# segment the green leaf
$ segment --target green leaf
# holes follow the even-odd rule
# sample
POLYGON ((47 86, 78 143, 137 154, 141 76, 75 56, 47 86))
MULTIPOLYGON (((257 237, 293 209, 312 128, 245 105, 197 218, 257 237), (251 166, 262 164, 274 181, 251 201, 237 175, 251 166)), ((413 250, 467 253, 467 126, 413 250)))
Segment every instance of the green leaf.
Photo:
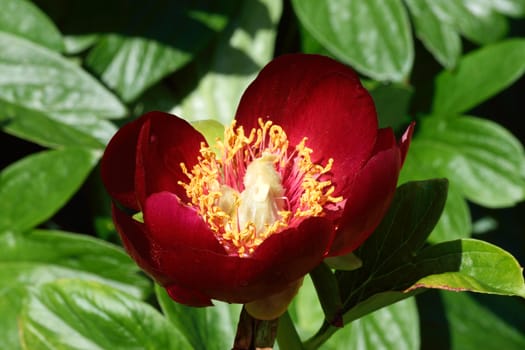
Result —
POLYGON ((116 29, 117 33, 104 35, 87 57, 87 65, 96 72, 107 85, 118 92, 125 101, 131 101, 138 97, 141 93, 167 75, 179 69, 186 64, 209 43, 214 36, 224 28, 227 23, 229 15, 235 10, 236 1, 217 2, 206 0, 198 1, 155 1, 151 3, 138 2, 119 7, 112 8, 115 12, 124 7, 127 13, 124 17, 120 12, 113 15, 122 17, 126 20, 121 20, 120 27, 116 29))
POLYGON ((304 276, 303 284, 289 306, 288 312, 296 328, 298 335, 303 339, 314 335, 318 328, 322 325, 325 318, 323 310, 321 306, 314 286, 310 275, 304 276))
POLYGON ((143 298, 149 293, 150 283, 145 277, 139 274, 139 269, 133 261, 120 249, 108 243, 85 236, 57 231, 46 231, 39 230, 24 234, 8 232, 0 234, 0 244, 3 248, 0 258, 0 296, 0 312, 1 316, 0 321, 0 343, 7 349, 14 350, 22 348, 18 337, 18 320, 29 289, 51 281, 66 278, 80 278, 105 284, 134 296, 143 298))
POLYGON ((0 108, 3 127, 10 133, 47 146, 79 144, 93 148, 94 143, 105 144, 115 131, 115 127, 104 118, 120 118, 126 114, 125 107, 107 90, 78 66, 46 48, 12 35, 0 32, 0 46, 10 49, 0 51, 0 108), (74 143, 75 135, 85 134, 74 143), (65 136, 68 130, 72 131, 71 136, 65 136), (53 133, 53 128, 57 128, 57 134, 53 133))
POLYGON ((230 348, 234 342, 236 327, 236 322, 241 309, 239 305, 228 304, 214 301, 214 307, 200 308, 190 307, 174 302, 162 287, 156 285, 155 291, 160 305, 165 315, 175 327, 181 331, 191 344, 193 349, 199 350, 214 349, 220 350, 230 348))
POLYGON ((322 45, 332 52, 339 59, 353 66, 358 70, 376 80, 384 81, 388 80, 399 81, 406 79, 412 67, 414 56, 410 25, 406 11, 401 0, 393 0, 389 1, 375 0, 366 1, 352 0, 333 1, 325 0, 293 0, 293 7, 300 21, 322 45))
POLYGON ((463 57, 454 71, 444 71, 436 78, 436 87, 433 105, 434 114, 449 115, 459 114, 472 108, 506 88, 525 73, 525 39, 509 39, 498 43, 487 46, 468 54, 463 57))
MULTIPOLYGON (((411 261, 422 246, 438 220, 445 202, 447 190, 447 180, 432 180, 423 182, 413 182, 400 186, 397 190, 389 211, 374 233, 354 253, 363 260, 363 266, 357 270, 349 271, 336 271, 341 297, 343 301, 344 320, 345 324, 397 301, 410 297, 413 293, 404 293, 405 289, 426 274, 417 275, 418 271, 411 269, 412 265, 411 261)), ((325 342, 336 329, 325 321, 314 337, 308 340, 307 344, 313 344, 317 346, 325 342)))
POLYGON ((411 261, 421 248, 440 217, 446 199, 447 189, 447 180, 431 180, 422 182, 411 182, 399 187, 389 211, 373 234, 355 253, 363 262, 363 266, 359 269, 351 271, 341 271, 337 272, 345 312, 350 310, 356 305, 362 302, 375 293, 389 291, 402 291, 418 279, 411 280, 408 274, 401 275, 395 270, 411 261))
POLYGON ((46 113, 10 104, 2 104, 0 101, 0 109, 5 117, 2 121, 4 131, 21 138, 49 148, 70 147, 85 147, 95 149, 102 149, 105 145, 104 140, 108 140, 116 131, 116 127, 111 123, 104 120, 94 119, 92 124, 71 126, 49 117, 46 113))
POLYGON ((239 13, 221 34, 216 45, 210 53, 196 62, 196 71, 198 75, 198 85, 182 99, 181 103, 171 111, 187 120, 199 120, 212 119, 220 121, 223 125, 229 125, 232 121, 241 96, 248 85, 256 76, 262 67, 272 59, 279 20, 282 12, 282 2, 277 0, 263 0, 259 1, 242 1, 239 13))
POLYGON ((484 44, 494 42, 504 37, 508 29, 508 25, 505 18, 494 10, 491 1, 481 0, 449 1, 447 0, 436 0, 432 1, 427 1, 433 12, 438 15, 441 21, 452 24, 458 30, 467 38, 477 43, 484 44))
POLYGON ((458 190, 471 201, 489 207, 500 207, 511 206, 525 198, 525 155, 522 144, 507 130, 495 123, 488 120, 472 117, 451 118, 425 117, 419 125, 419 132, 412 144, 401 176, 402 180, 424 179, 426 175, 446 177, 450 180, 454 190, 458 190))
POLYGON ((472 225, 470 211, 466 201, 459 190, 456 190, 454 186, 449 186, 448 194, 443 213, 440 219, 428 239, 429 243, 434 243, 470 237, 472 230, 472 225))
POLYGON ((100 154, 80 148, 67 148, 59 150, 46 151, 31 155, 12 164, 0 172, 0 221, 0 231, 24 231, 35 226, 48 218, 66 203, 82 184, 92 168, 96 163, 100 154))
POLYGON ((338 286, 337 281, 329 266, 324 263, 322 263, 309 273, 313 282, 322 308, 325 316, 325 320, 332 325, 342 327, 342 302, 338 286))
MULTIPOLYGON (((470 240, 460 240, 442 243, 423 249, 423 243, 437 221, 445 200, 446 182, 434 180, 425 182, 405 184, 399 188, 389 211, 374 233, 355 253, 363 259, 363 267, 353 271, 337 271, 340 292, 344 302, 344 322, 350 322, 382 307, 410 296, 424 288, 442 288, 452 290, 469 290, 484 293, 525 296, 525 285, 520 267, 513 257, 501 249, 482 241, 470 240)), ((316 335, 307 342, 311 344, 321 344, 336 330, 325 322, 316 335)))
POLYGON ((25 349, 132 349, 189 349, 190 345, 184 337, 153 307, 111 287, 96 282, 73 279, 64 279, 42 285, 31 293, 20 320, 21 336, 25 349))
POLYGON ((70 125, 76 122, 82 123, 82 119, 91 116, 114 118, 125 116, 125 108, 116 98, 94 79, 86 73, 78 66, 46 48, 20 38, 0 32, 0 46, 10 49, 0 51, 0 71, 2 78, 0 82, 0 100, 43 112, 70 125), (66 122, 67 117, 73 119, 66 122))
POLYGON ((415 350, 420 348, 419 319, 416 304, 413 298, 410 298, 380 309, 353 322, 337 333, 333 336, 321 347, 328 350, 349 349, 389 349, 393 350, 402 349, 411 349, 415 350))
POLYGON ((19 36, 55 51, 63 51, 63 43, 61 34, 53 23, 39 8, 29 1, 25 0, 0 0, 0 7, 3 11, 0 11, 0 32, 4 32, 13 34, 19 36))
POLYGON ((461 40, 459 35, 453 26, 449 23, 441 19, 439 13, 433 6, 434 2, 427 0, 405 0, 406 5, 407 4, 414 23, 416 34, 425 46, 440 63, 448 68, 454 67, 461 54, 461 40))
POLYGON ((433 288, 457 291, 471 291, 485 293, 507 295, 517 295, 525 298, 525 283, 522 273, 522 269, 512 255, 500 248, 484 241, 468 239, 444 242, 428 248, 421 252, 415 261, 416 269, 433 272, 429 275, 424 277, 415 282, 408 290, 420 288, 433 288), (438 271, 449 271, 442 273, 438 271))
POLYGON ((223 139, 224 135, 225 126, 219 122, 215 120, 200 120, 191 122, 191 125, 203 135, 209 145, 214 145, 218 139, 223 139))
POLYGON ((491 296, 485 296, 466 293, 455 293, 447 292, 433 293, 429 292, 421 295, 421 301, 418 305, 422 313, 421 317, 424 324, 431 321, 431 326, 424 328, 422 349, 429 345, 434 348, 439 349, 465 350, 488 349, 520 349, 525 348, 525 335, 523 331, 525 308, 522 300, 514 298, 491 296), (436 315, 442 314, 444 318, 442 322, 436 315), (425 344, 426 337, 429 344, 425 344), (437 305, 442 307, 436 309, 437 305))
POLYGON ((0 236, 0 244, 3 248, 0 263, 24 263, 49 264, 93 274, 102 277, 113 286, 136 297, 144 298, 149 292, 150 283, 143 275, 139 274, 140 270, 127 254, 119 247, 101 240, 84 235, 54 230, 34 230, 25 234, 6 232, 0 236))
POLYGON ((489 2, 493 9, 499 12, 510 16, 521 17, 525 16, 525 0, 494 0, 489 2))

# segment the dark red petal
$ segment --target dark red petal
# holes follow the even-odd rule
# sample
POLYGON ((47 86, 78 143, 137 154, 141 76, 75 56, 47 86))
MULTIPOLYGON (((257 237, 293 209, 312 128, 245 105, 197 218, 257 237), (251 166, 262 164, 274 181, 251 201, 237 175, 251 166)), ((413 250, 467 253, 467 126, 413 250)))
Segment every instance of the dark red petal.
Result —
POLYGON ((199 151, 202 143, 206 143, 204 137, 185 121, 175 116, 161 112, 151 112, 141 117, 145 119, 138 138, 135 179, 136 189, 139 200, 143 203, 148 195, 156 192, 167 191, 175 193, 181 198, 186 199, 186 192, 177 181, 188 181, 181 168, 180 164, 185 163, 189 171, 198 161, 199 151))
POLYGON ((212 306, 213 304, 208 296, 199 292, 200 291, 186 289, 176 285, 172 285, 165 288, 169 296, 174 300, 178 302, 189 306, 198 307, 212 306))
POLYGON ((193 249, 187 246, 170 246, 167 251, 159 251, 160 263, 165 273, 176 285, 189 290, 196 290, 214 299, 237 303, 244 303, 256 300, 274 294, 283 290, 300 277, 307 273, 321 261, 332 239, 332 224, 321 218, 314 218, 306 221, 298 229, 292 228, 284 232, 271 236, 258 248, 252 257, 240 257, 217 254, 209 250, 193 249))
POLYGON ((107 146, 101 161, 101 176, 104 184, 110 196, 124 206, 135 210, 139 210, 135 189, 134 176, 135 172, 136 150, 137 142, 141 127, 146 119, 140 118, 132 122, 127 124, 120 129, 113 137, 107 146))
POLYGON ((114 223, 126 250, 142 269, 159 281, 164 281, 164 276, 160 269, 156 259, 156 244, 149 237, 146 231, 144 224, 138 222, 118 208, 114 204, 112 210, 114 223))
POLYGON ((333 171, 336 190, 340 193, 369 158, 374 145, 377 131, 377 118, 372 98, 361 85, 358 76, 349 68, 329 58, 316 55, 293 54, 279 57, 267 65, 245 92, 240 102, 236 115, 236 120, 247 129, 257 126, 257 118, 269 119, 283 127, 289 137, 291 146, 297 144, 304 136, 308 137, 307 146, 313 149, 312 160, 316 162, 322 161, 326 162, 328 158, 335 158, 333 171))
POLYGON ((147 199, 144 211, 144 221, 149 233, 156 243, 164 249, 169 250, 171 246, 187 246, 197 249, 207 250, 222 254, 227 254, 222 246, 216 239, 214 234, 196 210, 182 203, 178 197, 174 194, 169 192, 161 192, 150 195, 147 199))
POLYGON ((329 256, 343 255, 351 252, 364 242, 378 225, 388 209, 394 194, 401 165, 401 152, 396 143, 394 135, 391 129, 381 129, 379 133, 375 151, 377 152, 367 163, 358 175, 348 198, 329 256))

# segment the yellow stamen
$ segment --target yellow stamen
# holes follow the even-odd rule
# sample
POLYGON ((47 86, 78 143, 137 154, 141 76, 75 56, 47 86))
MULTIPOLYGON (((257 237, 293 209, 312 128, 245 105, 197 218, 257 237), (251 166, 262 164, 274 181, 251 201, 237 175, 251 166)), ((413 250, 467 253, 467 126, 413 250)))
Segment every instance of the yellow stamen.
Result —
POLYGON ((235 128, 235 123, 225 130, 223 141, 217 141, 216 148, 220 154, 216 154, 206 144, 202 143, 197 164, 189 171, 183 162, 181 167, 189 182, 178 182, 185 190, 190 201, 188 205, 193 206, 216 234, 217 238, 232 255, 248 256, 268 237, 307 217, 323 215, 328 204, 334 204, 342 201, 343 197, 332 197, 335 188, 330 179, 329 173, 333 166, 333 159, 329 159, 325 166, 313 163, 311 159, 312 149, 306 147, 306 137, 295 148, 289 155, 289 143, 285 130, 269 121, 259 120, 259 128, 252 129, 247 136, 242 126, 235 128))

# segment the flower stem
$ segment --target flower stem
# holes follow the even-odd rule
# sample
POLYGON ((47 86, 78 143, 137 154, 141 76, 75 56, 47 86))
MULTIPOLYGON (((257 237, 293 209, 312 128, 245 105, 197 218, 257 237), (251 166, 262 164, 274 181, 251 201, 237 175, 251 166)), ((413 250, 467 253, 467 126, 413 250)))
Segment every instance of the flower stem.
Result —
POLYGON ((276 337, 279 319, 269 320, 259 320, 252 317, 246 310, 244 306, 243 306, 238 323, 236 336, 234 341, 233 350, 245 350, 268 349, 272 349, 276 337))

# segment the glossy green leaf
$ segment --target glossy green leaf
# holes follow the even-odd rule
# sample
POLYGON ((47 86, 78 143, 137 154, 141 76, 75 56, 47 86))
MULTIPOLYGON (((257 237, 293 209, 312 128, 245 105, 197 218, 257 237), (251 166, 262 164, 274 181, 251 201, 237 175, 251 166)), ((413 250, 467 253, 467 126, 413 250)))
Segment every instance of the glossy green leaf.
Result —
POLYGON ((416 269, 432 271, 430 275, 424 277, 415 282, 408 290, 419 288, 433 288, 457 291, 471 291, 483 293, 507 295, 517 295, 525 298, 525 283, 520 265, 512 255, 500 248, 484 241, 468 239, 444 242, 428 248, 421 252, 415 261, 416 269), (438 273, 443 270, 448 272, 438 273))
POLYGON ((470 211, 466 201, 460 191, 453 186, 449 186, 449 189, 447 199, 442 216, 432 232, 428 239, 429 243, 434 243, 470 237, 472 230, 470 211))
POLYGON ((145 276, 139 273, 139 269, 127 254, 121 248, 109 243, 84 235, 60 231, 48 230, 34 230, 24 234, 9 232, 0 235, 0 244, 3 248, 0 263, 22 263, 49 264, 93 274, 101 277, 113 286, 136 297, 144 298, 150 289, 150 283, 145 276))
POLYGON ((383 81, 387 80, 402 81, 408 76, 412 67, 414 56, 410 25, 405 8, 401 0, 393 0, 389 1, 375 0, 366 1, 352 0, 333 1, 325 0, 297 0, 292 1, 295 12, 303 25, 319 42, 341 60, 351 65, 358 70, 374 79, 383 81))
POLYGON ((94 79, 86 73, 78 66, 46 48, 12 35, 0 32, 0 46, 8 49, 0 50, 0 100, 44 112, 70 125, 77 121, 81 124, 84 117, 91 116, 112 118, 121 117, 125 114, 125 108, 116 98, 94 79))
POLYGON ((441 21, 450 23, 467 38, 477 43, 484 44, 494 42, 502 38, 506 33, 508 29, 508 25, 506 19, 493 8, 491 1, 481 0, 447 1, 449 0, 435 0, 431 1, 427 0, 427 4, 432 8, 432 11, 440 17, 441 21))
POLYGON ((450 22, 444 21, 440 16, 439 12, 433 8, 434 2, 431 0, 405 0, 414 23, 416 34, 425 46, 442 65, 449 68, 454 67, 461 54, 461 40, 458 33, 450 22))
POLYGON ((0 227, 0 231, 24 231, 37 225, 53 215, 74 194, 84 181, 92 168, 96 163, 100 154, 80 148, 67 148, 59 150, 46 151, 28 156, 12 164, 0 172, 0 227))
POLYGON ((51 281, 67 278, 80 278, 105 284, 136 297, 144 298, 150 291, 150 283, 145 277, 139 274, 139 270, 135 263, 119 248, 105 242, 81 235, 55 231, 46 231, 38 230, 26 234, 7 232, 0 235, 0 244, 3 248, 0 258, 0 293, 2 297, 0 301, 0 343, 6 348, 12 350, 22 349, 19 340, 18 320, 29 289, 51 281))
POLYGON ((87 57, 87 63, 101 78, 109 86, 118 92, 125 101, 132 101, 148 88, 161 79, 185 65, 211 41, 215 35, 223 29, 228 21, 228 17, 235 9, 237 1, 224 1, 220 2, 202 0, 198 1, 163 1, 124 3, 119 7, 114 4, 110 11, 119 12, 125 7, 126 14, 113 13, 114 16, 121 16, 121 22, 115 33, 104 35, 87 57))
POLYGON ((493 9, 503 14, 511 16, 521 17, 525 16, 525 0, 486 0, 486 2, 489 2, 493 9))
POLYGON ((239 13, 226 29, 221 34, 216 45, 210 55, 199 59, 196 63, 196 70, 199 75, 198 84, 189 94, 184 97, 179 105, 171 111, 187 120, 199 120, 212 119, 220 121, 223 125, 229 125, 232 121, 241 96, 248 85, 256 76, 262 67, 272 59, 278 23, 282 12, 282 2, 277 0, 263 0, 261 1, 242 1, 239 13))
POLYGON ((0 0, 0 32, 4 32, 13 34, 34 42, 55 51, 61 51, 63 48, 63 41, 60 33, 52 21, 36 6, 32 2, 25 0, 0 0))
POLYGON ((488 120, 472 117, 450 118, 426 117, 419 125, 419 132, 413 142, 405 164, 406 168, 402 173, 402 179, 418 180, 423 179, 422 175, 429 174, 448 178, 453 186, 471 201, 489 207, 500 207, 511 206, 525 198, 525 155, 522 144, 509 132, 499 125, 488 120))
POLYGON ((239 317, 241 306, 234 304, 228 304, 221 302, 214 301, 214 307, 198 308, 190 307, 174 302, 162 287, 156 285, 156 295, 163 311, 166 316, 176 328, 182 332, 192 346, 192 349, 199 350, 215 349, 220 350, 230 348, 234 342, 236 327, 236 323, 239 317))
POLYGON ((454 71, 444 71, 436 78, 436 87, 433 105, 434 114, 449 115, 459 114, 472 108, 506 88, 525 73, 525 39, 509 39, 498 43, 487 46, 468 54, 463 57, 454 71))
POLYGON ((420 348, 419 319, 416 304, 413 298, 410 298, 380 309, 353 322, 332 336, 322 347, 322 349, 332 350, 347 349, 382 349, 389 350, 408 349, 416 350, 420 348))
POLYGON ((77 146, 95 149, 102 149, 106 142, 116 131, 116 127, 111 123, 105 120, 94 118, 91 124, 71 126, 49 117, 49 115, 39 111, 28 109, 18 105, 4 104, 0 102, 0 106, 4 119, 1 121, 4 131, 18 137, 38 144, 43 146, 52 148, 77 146))
POLYGON ((25 349, 148 349, 152 350, 161 349, 190 349, 190 345, 182 334, 175 328, 153 307, 127 294, 103 284, 97 282, 74 279, 64 279, 42 285, 31 293, 20 320, 21 336, 25 349))

